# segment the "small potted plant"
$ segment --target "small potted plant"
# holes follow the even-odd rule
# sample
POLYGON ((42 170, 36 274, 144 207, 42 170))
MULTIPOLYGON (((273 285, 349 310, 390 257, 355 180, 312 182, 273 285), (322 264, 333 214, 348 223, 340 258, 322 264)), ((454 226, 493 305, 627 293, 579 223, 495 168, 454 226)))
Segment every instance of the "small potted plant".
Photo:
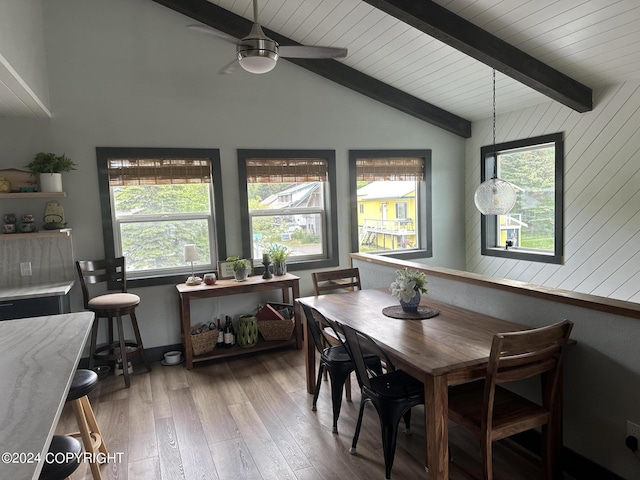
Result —
POLYGON ((34 158, 26 167, 33 174, 39 174, 40 192, 62 192, 62 184, 61 173, 75 170, 76 164, 68 157, 65 154, 59 155, 52 153, 39 152, 34 158))
POLYGON ((287 274, 286 261, 293 252, 287 246, 280 244, 272 243, 267 246, 266 250, 274 266, 274 275, 279 276, 287 274))
POLYGON ((241 259, 237 256, 227 257, 226 261, 233 262, 232 267, 234 272, 234 276, 236 281, 243 281, 247 279, 249 272, 249 261, 245 259, 241 259))
POLYGON ((421 272, 404 268, 406 269, 396 271, 396 279, 391 283, 390 288, 392 295, 400 301, 403 311, 410 313, 416 313, 422 293, 429 294, 425 286, 427 283, 425 274, 421 272))

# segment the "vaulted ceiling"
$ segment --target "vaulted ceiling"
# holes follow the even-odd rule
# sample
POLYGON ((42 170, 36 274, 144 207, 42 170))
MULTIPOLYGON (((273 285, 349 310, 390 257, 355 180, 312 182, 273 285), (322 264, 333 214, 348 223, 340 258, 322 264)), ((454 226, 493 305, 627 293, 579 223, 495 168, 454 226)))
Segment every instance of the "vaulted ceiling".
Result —
MULTIPOLYGON (((464 137, 470 136, 470 122, 492 116, 491 69, 497 69, 497 108, 500 113, 554 100, 582 113, 591 109, 591 89, 628 80, 640 80, 640 3, 634 0, 281 0, 259 0, 259 21, 267 34, 283 45, 301 44, 346 47, 350 54, 341 60, 314 60, 280 59, 292 62, 368 96, 464 137)), ((185 25, 201 22, 238 39, 249 33, 253 17, 252 0, 153 0, 185 15, 185 25)), ((230 60, 235 49, 230 44, 230 60)))
MULTIPOLYGON (((259 23, 282 45, 297 44, 347 47, 350 55, 340 60, 288 60, 378 100, 464 137, 470 135, 470 122, 490 116, 492 109, 491 68, 497 69, 497 105, 500 112, 555 100, 581 113, 592 109, 592 87, 640 78, 640 4, 632 0, 609 1, 593 0, 329 0, 259 0, 259 23)), ((252 0, 154 0, 239 39, 248 33, 253 15, 252 0)))

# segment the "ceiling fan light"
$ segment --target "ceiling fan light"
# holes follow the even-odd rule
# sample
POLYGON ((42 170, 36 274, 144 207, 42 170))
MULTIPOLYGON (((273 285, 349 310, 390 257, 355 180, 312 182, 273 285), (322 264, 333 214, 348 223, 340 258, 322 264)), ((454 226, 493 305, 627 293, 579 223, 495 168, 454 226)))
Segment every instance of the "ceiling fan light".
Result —
POLYGON ((246 51, 238 54, 238 60, 242 68, 246 71, 256 74, 262 74, 273 70, 276 64, 278 56, 275 52, 264 51, 246 51))
POLYGON ((475 205, 482 214, 487 215, 504 215, 510 212, 514 206, 516 201, 516 193, 512 184, 499 178, 492 178, 480 184, 474 195, 475 205))

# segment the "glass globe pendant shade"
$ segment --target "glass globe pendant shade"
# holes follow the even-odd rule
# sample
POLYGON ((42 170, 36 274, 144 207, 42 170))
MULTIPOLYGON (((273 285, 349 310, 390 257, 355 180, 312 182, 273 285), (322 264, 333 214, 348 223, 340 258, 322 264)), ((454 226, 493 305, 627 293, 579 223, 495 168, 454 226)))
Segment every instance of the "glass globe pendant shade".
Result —
POLYGON ((485 215, 504 215, 511 211, 515 204, 516 200, 516 193, 512 184, 499 178, 493 178, 481 183, 475 193, 474 200, 476 206, 481 213, 485 215))

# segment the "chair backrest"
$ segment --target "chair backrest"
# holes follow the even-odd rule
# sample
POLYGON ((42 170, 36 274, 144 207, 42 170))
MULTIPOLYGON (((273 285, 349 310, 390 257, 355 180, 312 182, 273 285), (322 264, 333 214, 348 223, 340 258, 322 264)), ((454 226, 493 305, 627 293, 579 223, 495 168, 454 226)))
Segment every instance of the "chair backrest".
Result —
POLYGON ((355 366, 355 371, 360 387, 372 390, 370 379, 380 374, 368 367, 365 361, 365 352, 369 355, 377 355, 386 366, 386 371, 390 372, 396 369, 386 354, 378 344, 369 336, 346 325, 337 323, 327 319, 329 324, 340 333, 344 335, 345 340, 344 344, 355 366))
POLYGON ((117 257, 117 258, 101 260, 76 261, 76 268, 81 281, 85 308, 88 308, 88 301, 92 298, 89 289, 89 285, 107 282, 107 289, 112 291, 116 290, 125 293, 126 291, 126 278, 125 257, 117 257))
POLYGON ((324 348, 324 343, 322 340, 322 335, 323 335, 318 322, 325 322, 326 320, 324 316, 319 312, 315 309, 304 304, 302 304, 303 309, 307 324, 307 330, 310 334, 318 351, 318 352, 322 353, 324 348))
POLYGON ((542 405, 547 408, 551 405, 558 389, 559 374, 565 347, 572 329, 573 323, 567 320, 552 325, 530 330, 497 334, 494 336, 487 370, 483 403, 483 420, 490 422, 493 409, 493 402, 496 385, 524 379, 544 374, 545 392, 542 405))
POLYGON ((344 269, 312 273, 312 279, 316 296, 331 292, 335 292, 337 290, 361 290, 361 285, 360 276, 358 268, 351 268, 347 269, 344 269))

